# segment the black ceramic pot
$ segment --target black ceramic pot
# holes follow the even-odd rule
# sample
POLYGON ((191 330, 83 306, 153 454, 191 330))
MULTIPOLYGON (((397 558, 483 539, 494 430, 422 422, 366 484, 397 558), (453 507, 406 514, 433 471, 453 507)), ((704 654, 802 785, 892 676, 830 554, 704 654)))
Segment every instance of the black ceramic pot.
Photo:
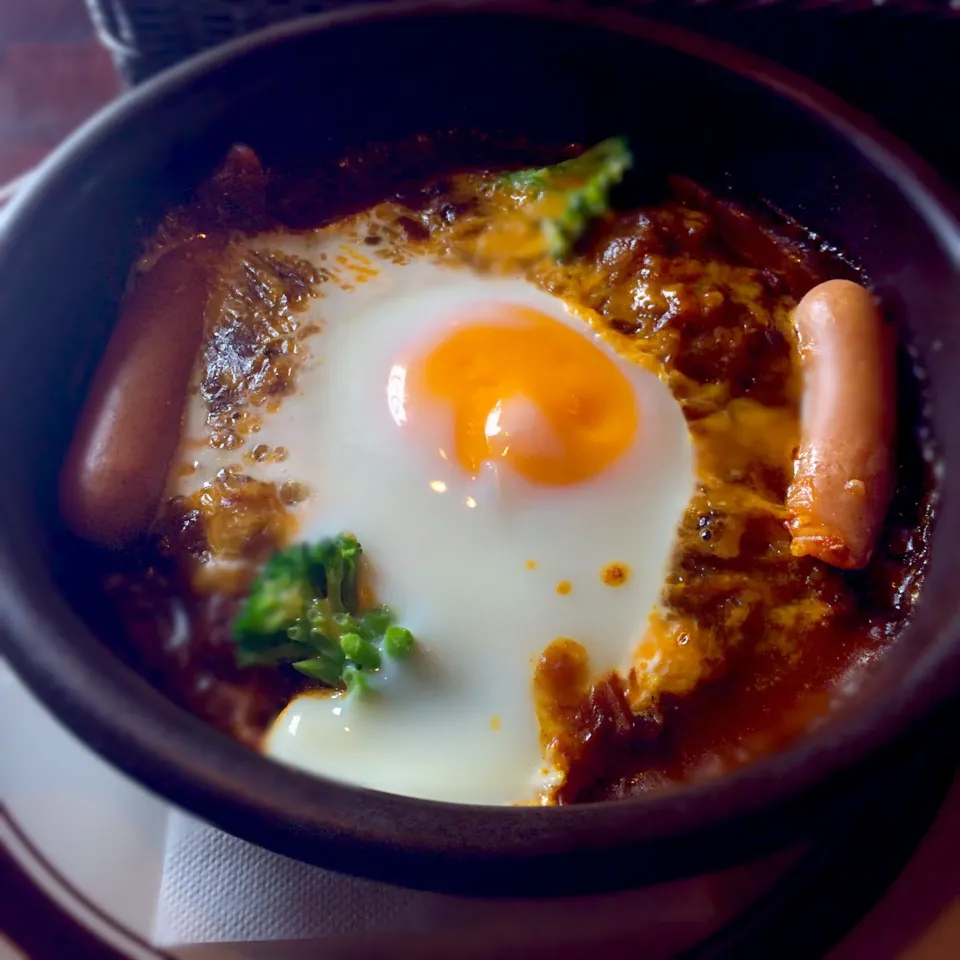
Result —
POLYGON ((551 894, 625 886, 710 869, 796 838, 839 804, 858 803, 877 761, 957 689, 960 666, 960 322, 960 225, 945 189, 909 152, 821 90, 735 50, 595 4, 560 2, 491 4, 448 3, 393 4, 306 20, 220 48, 160 76, 105 110, 55 154, 8 211, 0 235, 0 450, 0 599, 3 651, 34 692, 91 746, 146 785, 221 827, 258 844, 323 866, 418 887, 486 893, 551 894), (716 781, 627 801, 557 809, 465 807, 420 801, 344 786, 282 768, 224 737, 168 701, 122 663, 69 606, 51 577, 63 535, 55 506, 56 476, 83 393, 109 331, 136 243, 164 207, 185 197, 235 140, 245 140, 269 158, 307 148, 333 156, 350 144, 399 137, 444 126, 507 130, 546 140, 594 141, 614 132, 630 132, 643 170, 679 172, 745 199, 764 197, 851 255, 900 308, 900 320, 926 374, 930 414, 942 455, 942 498, 928 577, 913 622, 843 711, 787 751, 716 781))

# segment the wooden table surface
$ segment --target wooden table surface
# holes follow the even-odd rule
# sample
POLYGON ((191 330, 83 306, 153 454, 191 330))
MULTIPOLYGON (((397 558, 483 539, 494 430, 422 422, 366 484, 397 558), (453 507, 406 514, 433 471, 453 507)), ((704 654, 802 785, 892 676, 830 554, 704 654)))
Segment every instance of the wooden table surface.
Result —
MULTIPOLYGON (((0 203, 15 187, 15 180, 45 156, 67 133, 123 89, 106 51, 98 44, 82 0, 0 0, 0 203)), ((903 876, 867 921, 832 955, 835 960, 956 960, 960 957, 960 783, 955 788, 940 820, 903 876)), ((0 928, 25 944, 36 941, 36 919, 41 915, 63 950, 57 957, 116 957, 112 951, 96 954, 82 947, 72 921, 50 916, 50 903, 26 884, 13 863, 0 850, 0 928)))

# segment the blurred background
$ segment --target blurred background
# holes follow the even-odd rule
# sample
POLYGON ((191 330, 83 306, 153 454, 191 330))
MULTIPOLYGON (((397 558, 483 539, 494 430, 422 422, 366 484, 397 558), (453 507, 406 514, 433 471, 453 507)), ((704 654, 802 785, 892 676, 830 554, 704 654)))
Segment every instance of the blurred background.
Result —
POLYGON ((71 130, 123 88, 108 51, 99 43, 83 0, 0 0, 0 183, 9 191, 11 181, 34 165, 71 130))
MULTIPOLYGON (((960 0, 608 0, 593 0, 595 5, 624 5, 728 40, 813 77, 877 118, 958 183, 960 179, 960 130, 956 106, 960 101, 960 0)), ((10 195, 11 184, 84 119, 121 90, 196 51, 277 20, 345 5, 353 0, 85 0, 0 0, 0 198, 10 195)))

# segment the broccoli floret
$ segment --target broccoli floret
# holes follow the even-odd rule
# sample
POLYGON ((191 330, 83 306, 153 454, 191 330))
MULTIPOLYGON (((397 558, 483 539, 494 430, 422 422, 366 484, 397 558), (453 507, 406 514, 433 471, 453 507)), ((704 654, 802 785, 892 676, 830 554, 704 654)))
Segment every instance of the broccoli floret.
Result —
POLYGON ((337 663, 324 656, 316 656, 309 659, 293 662, 291 666, 306 677, 318 681, 324 685, 334 687, 341 686, 343 671, 343 663, 337 663))
POLYGON ((584 234, 592 221, 606 213, 610 207, 610 193, 633 165, 633 157, 626 137, 615 137, 602 142, 578 156, 546 168, 519 171, 503 175, 501 181, 523 194, 524 200, 542 200, 549 195, 558 195, 563 206, 560 213, 541 219, 540 225, 547 242, 549 254, 556 259, 562 259, 584 234))
POLYGON ((232 624, 232 635, 238 647, 238 661, 241 665, 266 664, 297 659, 311 652, 290 635, 290 628, 303 617, 314 594, 322 581, 322 567, 319 576, 312 554, 313 548, 306 545, 297 545, 274 555, 264 567, 232 624))
POLYGON ((404 628, 396 627, 391 609, 382 605, 360 614, 356 572, 362 549, 355 536, 344 534, 312 545, 298 545, 276 553, 262 570, 231 627, 239 665, 288 664, 303 675, 329 686, 360 690, 367 687, 365 676, 380 669, 383 654, 399 660, 412 648, 413 636, 404 628))

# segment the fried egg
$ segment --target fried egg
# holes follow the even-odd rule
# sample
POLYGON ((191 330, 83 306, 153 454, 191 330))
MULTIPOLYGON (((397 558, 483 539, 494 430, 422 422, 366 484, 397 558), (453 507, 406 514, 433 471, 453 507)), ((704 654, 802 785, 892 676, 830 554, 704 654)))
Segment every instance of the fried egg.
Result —
MULTIPOLYGON (((622 358, 596 334, 579 309, 519 278, 496 277, 421 256, 373 259, 355 231, 334 226, 310 234, 263 236, 247 243, 304 259, 329 279, 301 318, 315 325, 293 394, 264 418, 256 440, 286 455, 249 468, 260 479, 301 484, 309 493, 294 509, 298 540, 312 542, 341 531, 353 532, 363 545, 373 591, 418 638, 413 655, 401 664, 387 659, 363 697, 316 690, 299 696, 279 716, 265 739, 265 752, 278 760, 340 781, 416 797, 478 804, 534 803, 558 776, 545 759, 532 696, 533 664, 557 637, 573 638, 588 651, 592 672, 628 671, 664 584, 680 521, 696 486, 693 448, 681 408, 656 373, 622 358)), ((173 470, 174 493, 187 494, 238 456, 190 442, 202 434, 205 409, 198 395, 189 402, 183 457, 195 466, 189 475, 173 470)))

